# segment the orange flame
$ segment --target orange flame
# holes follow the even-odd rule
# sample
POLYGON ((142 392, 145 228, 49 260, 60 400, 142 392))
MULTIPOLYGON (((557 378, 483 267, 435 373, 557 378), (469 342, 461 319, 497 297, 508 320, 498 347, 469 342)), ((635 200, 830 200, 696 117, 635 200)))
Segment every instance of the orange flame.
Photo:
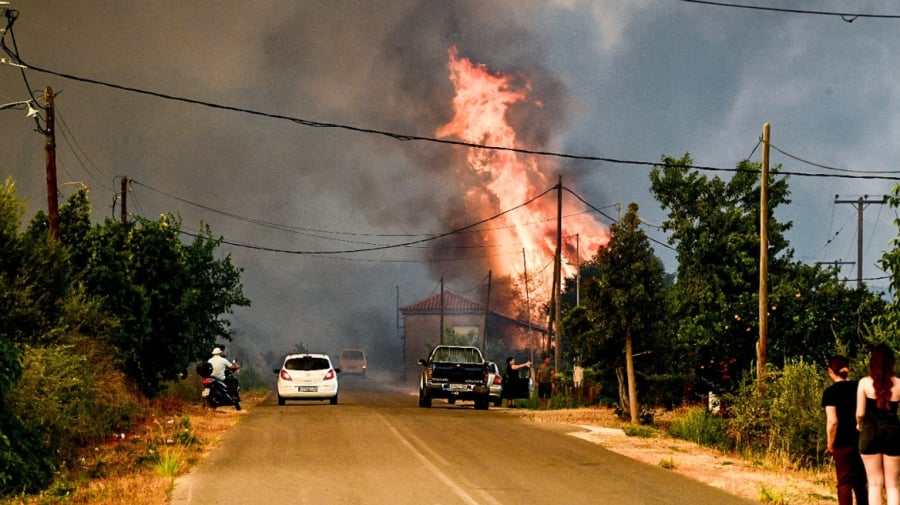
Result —
MULTIPOLYGON (((517 133, 507 120, 507 113, 514 104, 527 101, 530 89, 527 84, 515 88, 510 76, 491 72, 483 65, 475 64, 468 59, 459 57, 457 47, 448 50, 450 77, 456 91, 452 103, 455 113, 454 118, 437 131, 438 137, 455 137, 465 142, 504 147, 525 148, 517 139, 517 133)), ((467 155, 467 168, 486 181, 484 187, 469 188, 466 201, 476 207, 482 218, 516 207, 555 185, 544 171, 558 168, 546 159, 507 151, 471 148, 467 155)), ((553 272, 552 262, 555 255, 557 202, 556 193, 551 193, 527 206, 506 214, 485 229, 488 243, 515 246, 518 251, 491 257, 491 269, 498 274, 521 278, 527 267, 529 280, 538 272, 553 272), (512 254, 518 254, 518 260, 510 259, 512 254), (524 248, 525 260, 520 259, 524 248)), ((606 226, 595 219, 583 206, 577 207, 563 195, 563 253, 562 272, 565 277, 575 276, 577 264, 591 259, 609 240, 609 232, 606 226)), ((544 274, 546 278, 552 278, 552 274, 544 274)))

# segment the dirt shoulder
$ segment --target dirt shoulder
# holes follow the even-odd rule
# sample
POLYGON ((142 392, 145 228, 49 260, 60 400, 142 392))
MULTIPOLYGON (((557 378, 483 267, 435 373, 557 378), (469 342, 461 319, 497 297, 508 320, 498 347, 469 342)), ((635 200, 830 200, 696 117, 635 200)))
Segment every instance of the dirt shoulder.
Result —
POLYGON ((774 466, 747 460, 736 454, 728 454, 664 435, 662 431, 651 437, 627 436, 623 430, 626 425, 609 408, 580 408, 576 409, 541 411, 517 410, 510 409, 509 413, 537 422, 566 423, 578 428, 573 435, 625 456, 653 465, 662 467, 739 496, 765 503, 792 505, 806 504, 813 505, 835 504, 836 500, 833 469, 829 468, 816 472, 774 466))

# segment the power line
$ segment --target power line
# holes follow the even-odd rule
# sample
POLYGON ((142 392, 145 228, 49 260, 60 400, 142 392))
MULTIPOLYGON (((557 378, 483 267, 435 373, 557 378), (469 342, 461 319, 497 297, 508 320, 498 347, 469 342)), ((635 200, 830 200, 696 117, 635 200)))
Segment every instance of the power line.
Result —
MULTIPOLYGON (((597 155, 584 155, 561 152, 529 149, 476 143, 450 139, 400 133, 346 124, 315 121, 298 117, 264 112, 246 108, 205 101, 123 85, 43 68, 28 64, 20 57, 13 30, 13 25, 18 16, 18 12, 7 8, 6 15, 8 22, 5 30, 0 30, 0 46, 11 59, 0 58, 0 63, 14 66, 20 69, 27 85, 25 70, 31 70, 84 83, 92 84, 173 101, 279 120, 286 120, 307 127, 339 129, 358 133, 378 135, 401 141, 418 141, 442 144, 475 149, 511 152, 519 154, 585 161, 603 162, 613 164, 655 167, 660 163, 637 160, 629 160, 597 155), (13 49, 8 48, 5 39, 8 32, 13 42, 13 49)), ((780 171, 781 174, 802 177, 840 178, 855 179, 874 179, 900 181, 900 177, 894 177, 877 175, 819 174, 789 171, 780 171)), ((787 12, 810 13, 841 15, 836 13, 769 8, 764 8, 698 0, 681 0, 686 2, 701 3, 713 5, 762 9, 767 10, 783 10, 787 12)), ((722 172, 736 172, 741 169, 686 164, 685 168, 707 171, 722 172)), ((900 17, 880 15, 853 14, 858 17, 900 17)))
POLYGON ((480 225, 498 218, 517 209, 528 205, 552 191, 557 187, 552 187, 523 203, 489 217, 453 230, 421 239, 396 244, 378 245, 363 248, 325 251, 296 250, 268 247, 224 240, 222 242, 233 246, 265 251, 301 255, 329 255, 346 254, 375 251, 407 247, 433 241, 465 231, 476 227, 480 225))
POLYGON ((770 143, 769 147, 790 158, 800 162, 806 164, 827 170, 851 173, 874 174, 900 174, 900 170, 889 171, 867 170, 855 170, 838 168, 806 160, 796 155, 787 152, 777 147, 770 143))
MULTIPOLYGON (((350 243, 357 243, 369 245, 383 245, 374 243, 335 238, 328 235, 382 238, 419 237, 434 237, 439 233, 415 233, 381 234, 339 231, 302 227, 287 224, 279 223, 248 217, 195 202, 153 187, 133 179, 129 179, 129 183, 138 185, 177 201, 243 222, 311 237, 350 243)), ((459 233, 481 233, 489 231, 501 230, 513 228, 518 225, 509 225, 465 230, 459 233)), ((595 207, 588 204, 591 210, 564 215, 564 219, 590 212, 599 212, 612 221, 614 220, 595 207)), ((452 246, 457 249, 496 247, 504 247, 500 245, 490 246, 480 245, 474 246, 452 246)), ((521 224, 527 226, 554 220, 556 218, 548 218, 521 224)))
POLYGON ((767 11, 796 14, 818 15, 839 17, 846 22, 851 23, 858 18, 887 19, 900 19, 900 15, 858 13, 831 11, 820 11, 814 10, 748 5, 705 0, 679 0, 683 2, 723 7, 738 8, 763 11, 767 11))

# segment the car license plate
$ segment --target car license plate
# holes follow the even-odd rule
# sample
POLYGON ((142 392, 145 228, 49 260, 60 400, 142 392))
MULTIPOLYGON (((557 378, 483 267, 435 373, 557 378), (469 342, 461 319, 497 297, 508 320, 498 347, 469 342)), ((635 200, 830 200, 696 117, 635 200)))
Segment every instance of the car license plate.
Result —
POLYGON ((450 386, 450 390, 453 391, 464 391, 468 388, 464 385, 460 384, 451 384, 450 386))
POLYGON ((205 388, 202 390, 201 397, 203 397, 204 398, 209 396, 210 392, 211 391, 207 388, 205 388))
POLYGON ((298 389, 299 392, 317 392, 318 388, 317 386, 299 386, 298 389))

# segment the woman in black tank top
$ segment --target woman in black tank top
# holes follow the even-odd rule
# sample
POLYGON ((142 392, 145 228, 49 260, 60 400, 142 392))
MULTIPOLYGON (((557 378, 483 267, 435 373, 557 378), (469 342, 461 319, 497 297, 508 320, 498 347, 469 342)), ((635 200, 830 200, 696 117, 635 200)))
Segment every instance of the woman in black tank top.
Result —
POLYGON ((900 404, 900 380, 894 374, 895 358, 892 349, 884 344, 879 344, 872 350, 869 366, 869 375, 860 379, 858 386, 856 415, 857 425, 860 431, 859 448, 865 466, 868 483, 868 497, 869 505, 882 504, 882 490, 886 496, 888 505, 900 505, 900 433, 900 420, 897 415, 898 404, 900 404))

